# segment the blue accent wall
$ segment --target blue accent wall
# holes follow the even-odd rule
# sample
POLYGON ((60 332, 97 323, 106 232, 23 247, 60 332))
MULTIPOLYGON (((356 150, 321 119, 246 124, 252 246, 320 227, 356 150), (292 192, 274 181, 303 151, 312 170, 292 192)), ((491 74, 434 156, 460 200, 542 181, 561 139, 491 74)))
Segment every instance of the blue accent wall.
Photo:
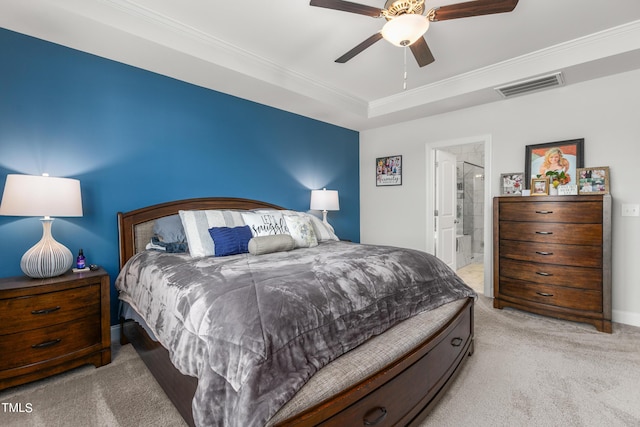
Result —
MULTIPOLYGON (((112 324, 117 324, 117 297, 113 285, 118 269, 118 243, 116 214, 149 205, 184 198, 218 196, 258 199, 300 211, 309 210, 310 189, 325 188, 339 190, 341 211, 329 212, 329 220, 341 238, 359 242, 359 133, 262 105, 6 30, 0 28, 0 191, 4 189, 6 175, 11 173, 59 176, 80 179, 82 189, 84 216, 80 218, 57 218, 53 225, 53 236, 75 253, 82 247, 88 262, 102 265, 111 276, 112 324)), ((0 216, 0 277, 22 275, 19 265, 21 256, 42 237, 42 228, 38 219, 0 216)))

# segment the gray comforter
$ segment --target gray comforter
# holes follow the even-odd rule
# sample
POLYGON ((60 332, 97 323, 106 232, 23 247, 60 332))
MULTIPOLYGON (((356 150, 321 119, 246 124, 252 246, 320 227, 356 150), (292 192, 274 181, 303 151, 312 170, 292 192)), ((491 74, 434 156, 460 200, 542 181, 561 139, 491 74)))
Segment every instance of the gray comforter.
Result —
POLYGON ((129 303, 145 320, 159 341, 168 349, 174 364, 182 373, 197 377, 199 381, 193 404, 194 418, 198 426, 261 426, 304 385, 315 372, 334 359, 397 323, 418 313, 458 299, 475 295, 451 270, 435 257, 420 251, 331 241, 313 248, 256 256, 246 254, 220 258, 191 258, 187 255, 146 251, 135 256, 126 264, 115 283, 121 299, 129 303))

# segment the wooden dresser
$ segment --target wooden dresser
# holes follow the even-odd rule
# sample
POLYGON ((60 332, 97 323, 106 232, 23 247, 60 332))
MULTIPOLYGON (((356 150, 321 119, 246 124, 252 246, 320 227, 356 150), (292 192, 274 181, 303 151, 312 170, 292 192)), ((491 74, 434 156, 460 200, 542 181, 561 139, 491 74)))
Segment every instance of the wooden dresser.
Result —
POLYGON ((0 390, 59 373, 84 364, 93 364, 98 367, 111 362, 109 309, 110 287, 109 277, 103 269, 78 273, 68 273, 58 277, 46 279, 32 279, 24 276, 0 279, 0 390))
POLYGON ((611 195, 582 195, 578 196, 545 196, 501 197, 494 198, 493 210, 494 228, 494 308, 510 307, 548 316, 593 324, 599 331, 611 333, 611 195))

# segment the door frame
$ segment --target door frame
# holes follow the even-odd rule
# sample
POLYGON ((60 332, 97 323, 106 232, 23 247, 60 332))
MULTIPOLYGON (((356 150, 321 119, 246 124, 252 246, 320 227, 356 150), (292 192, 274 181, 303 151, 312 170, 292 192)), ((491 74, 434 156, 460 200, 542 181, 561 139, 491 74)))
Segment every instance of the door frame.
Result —
POLYGON ((436 184, 435 151, 442 148, 475 143, 483 143, 485 160, 484 165, 484 210, 483 214, 484 220, 484 248, 483 255, 484 277, 484 296, 493 297, 493 252, 492 199, 492 169, 491 165, 492 153, 492 139, 490 134, 455 139, 435 141, 426 144, 426 177, 426 248, 428 253, 435 253, 435 219, 434 212, 435 208, 436 184))

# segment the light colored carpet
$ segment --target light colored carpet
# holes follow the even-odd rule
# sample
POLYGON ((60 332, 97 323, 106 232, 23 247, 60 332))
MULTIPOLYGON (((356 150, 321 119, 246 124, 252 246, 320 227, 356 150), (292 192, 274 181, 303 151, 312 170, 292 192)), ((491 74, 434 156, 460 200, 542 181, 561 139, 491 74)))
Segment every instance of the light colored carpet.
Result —
POLYGON ((91 365, 79 368, 47 379, 6 390, 0 392, 0 402, 4 403, 21 404, 23 408, 29 403, 32 408, 32 412, 12 413, 4 410, 0 406, 0 427, 95 427, 187 426, 148 370, 131 345, 122 346, 114 345, 112 349, 112 363, 96 369, 91 365))
MULTIPOLYGON (((640 426, 640 328, 614 324, 614 334, 599 333, 592 326, 551 319, 509 309, 500 310, 492 309, 492 300, 480 295, 475 312, 475 352, 454 382, 452 387, 425 421, 422 426, 640 426)), ((162 426, 184 426, 183 422, 131 346, 115 347, 113 363, 100 368, 86 367, 42 381, 0 392, 0 403, 31 403, 32 413, 9 413, 0 406, 0 425, 13 427, 50 426, 80 427, 93 426, 125 427, 162 426)))
POLYGON ((425 422, 424 426, 577 426, 583 427, 624 426, 640 426, 640 328, 614 323, 614 334, 598 333, 593 326, 548 318, 510 309, 498 310, 492 308, 492 299, 480 295, 475 312, 475 354, 470 358, 451 388, 425 422))

